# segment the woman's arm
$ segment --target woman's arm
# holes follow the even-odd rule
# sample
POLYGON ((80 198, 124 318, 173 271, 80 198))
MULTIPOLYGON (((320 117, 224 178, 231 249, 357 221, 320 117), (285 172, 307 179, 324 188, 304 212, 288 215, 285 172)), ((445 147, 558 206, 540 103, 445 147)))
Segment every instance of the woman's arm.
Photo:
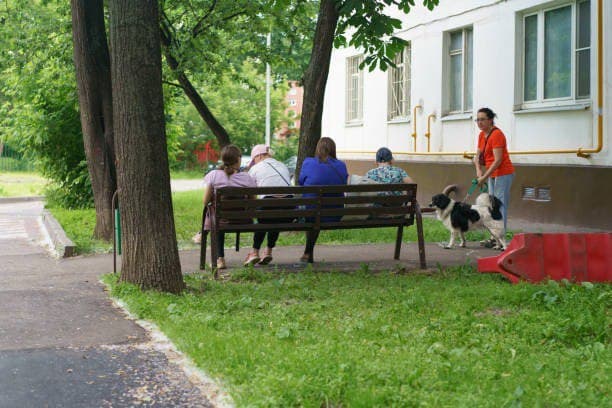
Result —
POLYGON ((213 189, 209 184, 205 184, 204 187, 203 203, 205 207, 211 200, 212 198, 212 193, 213 189))
POLYGON ((503 148, 493 148, 494 161, 490 167, 486 171, 482 176, 478 177, 478 184, 480 185, 484 183, 490 176, 501 164, 503 157, 503 148))
POLYGON ((407 176, 403 178, 403 182, 407 184, 411 184, 415 183, 411 177, 409 176, 407 176))
POLYGON ((473 159, 473 162, 475 166, 477 179, 478 178, 481 178, 483 173, 482 172, 482 168, 479 162, 479 158, 481 153, 480 149, 477 149, 476 154, 473 159))

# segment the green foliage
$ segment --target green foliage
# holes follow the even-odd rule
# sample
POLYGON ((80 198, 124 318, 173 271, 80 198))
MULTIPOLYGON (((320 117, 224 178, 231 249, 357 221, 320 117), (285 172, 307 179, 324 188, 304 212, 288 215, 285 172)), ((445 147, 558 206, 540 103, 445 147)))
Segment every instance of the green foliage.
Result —
POLYGON ((512 285, 494 275, 478 274, 468 265, 426 274, 369 273, 365 267, 355 274, 325 273, 262 273, 253 268, 236 271, 228 282, 214 281, 203 275, 187 276, 188 289, 180 296, 140 291, 136 286, 118 285, 114 276, 106 276, 112 295, 121 299, 135 316, 153 321, 184 352, 199 366, 222 381, 238 406, 606 406, 608 399, 607 379, 611 368, 610 327, 611 290, 608 285, 553 283, 538 285, 512 285))
MULTIPOLYGON (((371 72, 378 66, 382 71, 393 65, 393 57, 406 46, 406 41, 392 34, 402 28, 401 20, 386 14, 391 10, 390 6, 394 6, 407 15, 415 5, 415 0, 382 0, 370 1, 348 0, 341 2, 339 9, 340 17, 334 42, 335 47, 342 47, 348 45, 356 48, 365 50, 366 56, 360 67, 368 66, 371 72), (347 42, 346 31, 350 31, 350 41, 347 42)), ((423 0, 422 4, 431 10, 439 4, 439 0, 423 0)))
POLYGON ((2 53, 9 58, 1 58, 0 92, 5 100, 0 109, 0 133, 30 159, 35 161, 40 172, 53 183, 49 188, 49 196, 55 203, 72 208, 91 206, 93 199, 85 158, 82 138, 74 69, 72 58, 70 4, 50 2, 34 3, 16 1, 5 17, 5 23, 0 26, 0 33, 2 53))
MULTIPOLYGON (((236 71, 227 72, 217 79, 217 83, 204 82, 202 90, 202 96, 215 116, 230 134, 232 143, 240 147, 245 154, 249 154, 251 146, 264 142, 265 126, 265 77, 257 72, 256 63, 246 60, 236 71)), ((183 160, 193 156, 194 149, 199 145, 209 140, 215 140, 214 136, 194 108, 187 100, 183 98, 182 103, 177 102, 175 118, 175 122, 183 125, 183 131, 178 140, 183 160)), ((275 85, 271 93, 271 123, 273 127, 279 126, 282 121, 286 119, 284 115, 284 97, 288 88, 285 83, 275 85)))
POLYGON ((296 156, 298 151, 298 137, 290 137, 284 140, 280 140, 276 139, 272 141, 271 149, 273 153, 275 158, 280 161, 284 162, 293 156, 296 156))

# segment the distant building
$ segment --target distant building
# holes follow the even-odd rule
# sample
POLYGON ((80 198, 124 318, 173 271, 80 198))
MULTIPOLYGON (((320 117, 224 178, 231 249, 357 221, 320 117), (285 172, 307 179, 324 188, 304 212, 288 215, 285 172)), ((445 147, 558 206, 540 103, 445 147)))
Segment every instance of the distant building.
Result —
POLYGON ((290 136, 295 135, 299 135, 300 124, 301 120, 300 120, 303 102, 303 88, 298 81, 288 81, 289 89, 285 97, 285 101, 287 105, 285 111, 285 115, 289 118, 289 122, 283 122, 280 128, 276 130, 274 136, 278 139, 285 139, 290 136))

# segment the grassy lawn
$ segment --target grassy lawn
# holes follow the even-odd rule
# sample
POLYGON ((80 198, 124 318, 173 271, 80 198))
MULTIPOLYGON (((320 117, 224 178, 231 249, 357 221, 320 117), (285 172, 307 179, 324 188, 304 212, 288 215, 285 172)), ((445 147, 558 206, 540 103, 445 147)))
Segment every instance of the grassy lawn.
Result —
POLYGON ((43 195, 43 191, 48 181, 36 173, 30 172, 2 172, 0 175, 0 197, 11 197, 34 196, 43 195))
POLYGON ((204 170, 202 169, 198 169, 196 170, 171 170, 171 179, 203 179, 204 175, 204 170))
POLYGON ((228 282, 213 281, 203 274, 187 277, 188 290, 180 296, 141 291, 132 285, 118 285, 113 275, 105 277, 113 296, 124 301, 132 313, 157 324, 168 337, 200 367, 221 381, 238 406, 299 406, 314 407, 429 406, 433 407, 478 406, 608 406, 612 356, 610 344, 612 293, 609 285, 574 285, 552 282, 541 285, 511 285, 496 275, 480 275, 468 266, 431 274, 371 274, 364 269, 353 274, 305 272, 299 274, 265 273, 250 269, 235 272, 228 282))
MULTIPOLYGON (((112 250, 112 243, 97 241, 91 239, 95 225, 95 213, 94 209, 78 210, 67 210, 56 208, 48 208, 64 228, 66 232, 76 245, 78 253, 107 252, 112 250)), ((173 193, 173 204, 177 237, 180 249, 192 249, 200 247, 191 242, 191 238, 199 229, 201 225, 202 209, 202 191, 188 191, 173 193)), ((374 229, 323 231, 317 242, 327 244, 338 243, 394 243, 396 230, 392 228, 374 229)), ((449 240, 449 233, 438 220, 427 217, 424 220, 424 230, 425 240, 429 242, 440 242, 449 240)), ((305 245, 305 238, 304 233, 282 233, 277 245, 305 245)), ((404 242, 416 242, 416 227, 411 227, 404 230, 404 242)), ((480 240, 484 238, 484 233, 477 231, 466 234, 468 240, 480 240)), ((241 234, 241 246, 249 246, 252 242, 252 234, 241 234)), ((233 237, 227 240, 227 245, 233 244, 233 237)))

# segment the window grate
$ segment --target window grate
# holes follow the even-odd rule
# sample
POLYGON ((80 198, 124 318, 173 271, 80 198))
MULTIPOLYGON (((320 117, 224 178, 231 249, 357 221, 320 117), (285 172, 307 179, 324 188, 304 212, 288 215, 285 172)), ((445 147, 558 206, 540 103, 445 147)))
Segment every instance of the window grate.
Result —
POLYGON ((522 192, 521 196, 523 200, 535 201, 542 202, 548 202, 552 201, 551 192, 550 187, 546 187, 542 186, 541 187, 529 186, 522 186, 522 192))

